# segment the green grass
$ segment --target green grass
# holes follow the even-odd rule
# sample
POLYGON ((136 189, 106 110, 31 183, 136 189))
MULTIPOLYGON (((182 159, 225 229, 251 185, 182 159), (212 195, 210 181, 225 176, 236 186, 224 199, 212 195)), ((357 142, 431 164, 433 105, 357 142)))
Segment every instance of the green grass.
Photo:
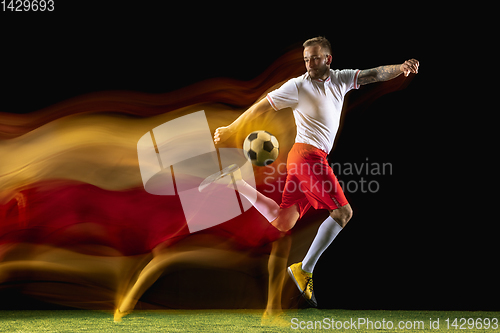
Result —
POLYGON ((493 330, 490 323, 490 329, 477 329, 474 323, 472 329, 466 324, 460 330, 460 318, 471 318, 468 323, 484 322, 486 318, 496 318, 500 321, 500 312, 427 311, 347 310, 329 310, 308 309, 304 310, 289 310, 280 318, 287 327, 269 326, 261 326, 262 311, 252 310, 173 310, 135 311, 117 323, 114 322, 112 313, 96 311, 77 310, 25 311, 0 311, 0 332, 158 332, 295 332, 302 331, 310 333, 311 329, 300 329, 300 324, 304 328, 308 325, 314 327, 314 322, 318 322, 334 324, 338 321, 356 322, 357 327, 349 329, 319 329, 319 323, 316 323, 316 331, 344 332, 381 332, 385 331, 416 332, 450 332, 454 331, 477 332, 489 332, 496 331, 500 332, 500 328, 493 330), (365 325, 359 326, 358 318, 364 318, 370 321, 375 325, 381 325, 384 319, 388 326, 390 321, 394 324, 393 329, 371 329, 365 325), (420 329, 397 329, 399 321, 412 326, 420 324, 420 329), (430 317, 434 321, 439 318, 440 329, 430 329, 430 317), (458 318, 456 330, 452 325, 454 318, 458 318), (450 329, 447 329, 446 318, 450 318, 450 329))

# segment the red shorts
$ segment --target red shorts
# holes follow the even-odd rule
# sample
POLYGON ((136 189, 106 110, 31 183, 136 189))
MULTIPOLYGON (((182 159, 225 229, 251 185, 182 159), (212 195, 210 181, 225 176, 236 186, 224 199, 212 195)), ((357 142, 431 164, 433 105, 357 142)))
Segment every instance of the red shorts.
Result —
POLYGON ((311 206, 317 209, 324 209, 333 210, 348 204, 348 202, 338 181, 327 161, 327 153, 311 145, 302 143, 295 143, 289 153, 287 161, 287 174, 285 186, 282 196, 282 202, 279 208, 288 208, 297 203, 301 218, 311 206))

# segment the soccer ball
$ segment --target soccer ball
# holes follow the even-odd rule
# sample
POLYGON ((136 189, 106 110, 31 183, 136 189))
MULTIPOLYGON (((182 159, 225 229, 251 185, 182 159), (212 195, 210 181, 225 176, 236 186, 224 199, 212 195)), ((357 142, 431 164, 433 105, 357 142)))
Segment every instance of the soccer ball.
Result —
POLYGON ((256 166, 265 166, 271 164, 278 157, 279 151, 279 144, 277 138, 273 135, 266 131, 261 130, 250 133, 245 139, 243 145, 243 149, 247 158, 256 166))

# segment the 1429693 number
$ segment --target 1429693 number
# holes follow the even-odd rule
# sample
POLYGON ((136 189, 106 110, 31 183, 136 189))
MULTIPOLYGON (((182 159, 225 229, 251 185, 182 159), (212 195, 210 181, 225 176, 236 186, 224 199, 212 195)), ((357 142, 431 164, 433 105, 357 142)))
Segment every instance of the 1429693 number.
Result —
POLYGON ((444 321, 447 323, 447 329, 484 329, 488 330, 491 329, 495 330, 499 328, 498 318, 453 318, 448 318, 444 321))
POLYGON ((54 11, 55 7, 54 6, 54 0, 2 0, 1 2, 3 11, 18 11, 16 12, 23 11, 54 11))

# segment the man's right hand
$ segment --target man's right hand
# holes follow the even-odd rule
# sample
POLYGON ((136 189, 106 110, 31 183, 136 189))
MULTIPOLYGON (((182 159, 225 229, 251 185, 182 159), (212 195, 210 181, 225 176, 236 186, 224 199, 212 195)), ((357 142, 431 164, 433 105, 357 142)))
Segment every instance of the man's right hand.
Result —
POLYGON ((242 128, 242 124, 245 124, 250 121, 262 114, 271 110, 274 110, 269 102, 266 98, 262 98, 260 101, 253 105, 242 114, 230 125, 225 127, 221 127, 217 128, 214 134, 214 143, 217 144, 221 143, 225 141, 233 134, 242 128))
POLYGON ((227 127, 221 127, 217 128, 214 134, 214 143, 217 144, 221 143, 225 141, 233 134, 231 130, 230 131, 230 126, 225 126, 227 127))

